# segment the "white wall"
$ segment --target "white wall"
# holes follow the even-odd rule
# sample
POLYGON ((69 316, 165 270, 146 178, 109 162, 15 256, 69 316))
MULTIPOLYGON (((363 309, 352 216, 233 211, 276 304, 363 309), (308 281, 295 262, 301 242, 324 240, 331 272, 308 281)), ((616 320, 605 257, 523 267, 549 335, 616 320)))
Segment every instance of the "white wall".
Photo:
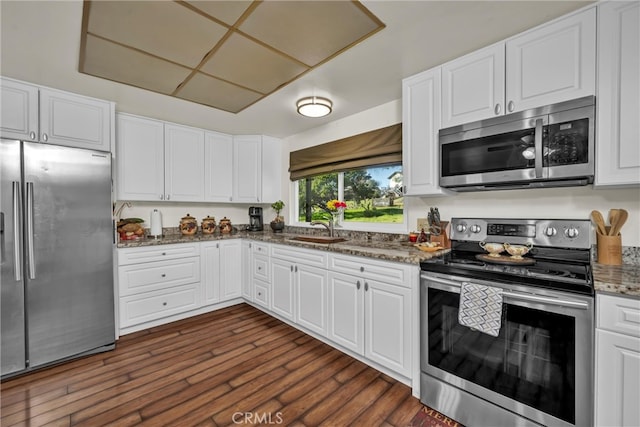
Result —
MULTIPOLYGON (((408 225, 410 229, 416 228, 416 218, 425 217, 429 207, 438 206, 444 221, 454 217, 538 218, 557 219, 589 219, 591 210, 600 210, 606 218, 609 208, 623 208, 629 211, 629 218, 622 230, 622 242, 624 246, 640 246, 640 192, 639 188, 623 189, 594 189, 590 186, 581 187, 499 191, 467 193, 444 197, 405 197, 405 211, 408 216, 408 225)), ((401 101, 398 100, 287 138, 284 147, 286 159, 283 164, 288 165, 288 152, 342 138, 401 122, 401 101)), ((288 183, 288 174, 284 173, 283 180, 288 183)))

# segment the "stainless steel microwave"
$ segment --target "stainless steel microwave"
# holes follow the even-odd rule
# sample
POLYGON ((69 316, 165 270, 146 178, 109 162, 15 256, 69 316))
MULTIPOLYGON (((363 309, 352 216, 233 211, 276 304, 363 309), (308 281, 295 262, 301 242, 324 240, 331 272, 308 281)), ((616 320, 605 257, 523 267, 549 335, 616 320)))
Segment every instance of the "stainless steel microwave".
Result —
POLYGON ((440 186, 456 191, 478 191, 520 188, 578 186, 592 183, 594 174, 595 96, 589 96, 569 101, 440 130, 439 134, 440 156, 440 186))

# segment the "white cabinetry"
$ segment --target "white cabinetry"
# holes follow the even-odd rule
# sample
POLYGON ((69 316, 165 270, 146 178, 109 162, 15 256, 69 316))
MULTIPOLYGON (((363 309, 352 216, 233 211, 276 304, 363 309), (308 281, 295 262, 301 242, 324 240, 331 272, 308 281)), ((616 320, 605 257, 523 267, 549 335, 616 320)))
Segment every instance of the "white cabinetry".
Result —
POLYGON ((286 247, 281 245, 271 245, 271 283, 272 287, 271 308, 274 312, 322 336, 326 336, 327 326, 327 262, 328 254, 321 251, 317 251, 286 247))
POLYGON ((270 298, 271 292, 271 281, 270 266, 269 245, 264 243, 252 242, 252 262, 251 266, 253 295, 254 302, 268 309, 271 309, 271 302, 270 298))
POLYGON ((117 135, 116 139, 117 179, 117 200, 164 200, 165 191, 164 180, 164 122, 123 114, 116 114, 116 129, 117 135))
POLYGON ((220 296, 223 301, 235 298, 241 297, 242 292, 241 283, 242 278, 241 275, 241 241, 237 239, 225 241, 220 241, 220 296))
POLYGON ((166 200, 175 201, 204 201, 204 130, 171 124, 164 124, 165 175, 165 188, 166 200))
POLYGON ((262 167, 262 138, 258 135, 238 135, 233 138, 234 147, 233 174, 233 201, 240 203, 259 203, 261 200, 261 191, 262 185, 261 181, 262 167))
POLYGON ((233 189, 229 182, 233 177, 233 136, 215 132, 206 131, 205 134, 205 183, 205 193, 204 197, 206 202, 228 202, 232 201, 233 189))
POLYGON ((329 262, 329 326, 328 337, 347 348, 364 355, 369 359, 398 373, 407 376, 411 376, 411 266, 342 255, 331 255, 329 262))
POLYGON ((596 34, 596 9, 592 8, 540 26, 492 46, 472 53, 443 65, 442 104, 443 108, 442 127, 446 128, 460 124, 595 94, 596 34))
POLYGON ((261 198, 261 203, 272 203, 278 200, 282 199, 282 147, 282 140, 267 136, 262 136, 262 166, 261 187, 262 191, 261 198))
POLYGON ((0 130, 2 137, 104 151, 111 151, 111 128, 114 109, 113 104, 106 101, 33 85, 2 77, 0 81, 2 103, 1 107, 0 130))
POLYGON ((636 1, 625 2, 613 1, 598 5, 599 26, 598 37, 598 70, 596 164, 595 186, 619 186, 640 184, 640 8, 640 3, 636 1))
POLYGON ((640 380, 640 300, 599 294, 596 297, 597 315, 596 344, 596 395, 595 426, 640 426, 640 380))
POLYGON ((441 72, 440 67, 417 74, 403 80, 403 172, 405 189, 404 194, 410 196, 440 195, 447 193, 439 187, 439 158, 438 131, 440 127, 440 103, 441 72))
POLYGON ((200 255, 198 244, 187 244, 185 245, 168 245, 140 248, 119 249, 118 254, 118 273, 120 328, 125 329, 136 325, 192 310, 201 307, 200 255))
POLYGON ((251 268, 253 260, 252 249, 253 242, 249 241, 243 240, 241 245, 242 255, 242 297, 249 302, 253 302, 253 291, 252 272, 251 268))

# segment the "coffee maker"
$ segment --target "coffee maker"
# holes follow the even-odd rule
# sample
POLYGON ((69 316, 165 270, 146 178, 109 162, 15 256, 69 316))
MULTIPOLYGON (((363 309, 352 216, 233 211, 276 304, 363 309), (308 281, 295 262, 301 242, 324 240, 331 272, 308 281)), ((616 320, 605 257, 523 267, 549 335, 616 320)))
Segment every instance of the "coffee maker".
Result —
POLYGON ((262 207, 249 207, 249 224, 247 228, 248 231, 263 231, 263 216, 262 207))

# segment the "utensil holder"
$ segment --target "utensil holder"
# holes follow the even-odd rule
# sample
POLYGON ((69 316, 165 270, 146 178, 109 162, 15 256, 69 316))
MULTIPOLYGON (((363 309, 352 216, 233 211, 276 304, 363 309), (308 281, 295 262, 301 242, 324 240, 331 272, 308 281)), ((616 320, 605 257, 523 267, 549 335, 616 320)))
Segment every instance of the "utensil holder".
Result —
MULTIPOLYGON (((611 236, 596 233, 597 241, 597 262, 601 264, 610 265, 622 265, 622 248, 621 235, 611 236)), ((606 226, 608 233, 610 227, 606 226)))
POLYGON ((440 247, 447 248, 451 248, 451 243, 447 234, 448 225, 448 221, 441 221, 441 234, 437 235, 431 234, 430 239, 431 243, 438 243, 440 247))

